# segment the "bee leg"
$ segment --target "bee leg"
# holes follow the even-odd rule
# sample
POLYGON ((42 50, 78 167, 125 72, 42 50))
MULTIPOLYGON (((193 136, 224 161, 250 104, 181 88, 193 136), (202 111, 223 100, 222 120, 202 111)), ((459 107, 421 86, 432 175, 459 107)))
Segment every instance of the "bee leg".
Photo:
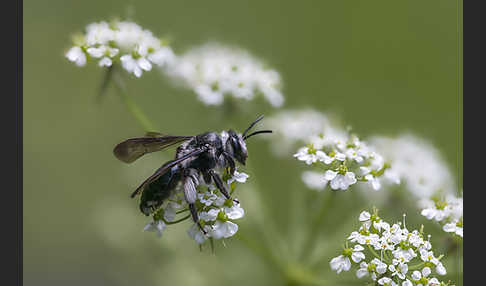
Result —
POLYGON ((199 220, 197 212, 195 205, 196 204, 191 203, 190 202, 189 207, 192 217, 193 221, 198 225, 201 231, 205 234, 207 234, 207 233, 203 228, 200 223, 199 220))
POLYGON ((203 171, 202 173, 204 181, 205 181, 205 183, 209 185, 210 183, 211 185, 212 180, 211 176, 209 172, 203 171))
POLYGON ((204 234, 208 234, 202 227, 200 223, 195 205, 197 194, 196 187, 198 183, 197 174, 197 170, 190 169, 185 172, 185 176, 183 180, 184 184, 183 188, 184 190, 184 196, 189 206, 193 221, 198 224, 199 227, 204 234))
POLYGON ((233 176, 236 170, 235 162, 234 162, 233 158, 226 153, 223 153, 224 156, 229 166, 230 174, 233 176))
MULTIPOLYGON (((209 171, 217 187, 220 191, 227 199, 231 199, 231 197, 226 188, 222 180, 218 174, 213 170, 211 170, 209 171)), ((239 201, 235 199, 233 200, 237 203, 239 203, 239 201)))

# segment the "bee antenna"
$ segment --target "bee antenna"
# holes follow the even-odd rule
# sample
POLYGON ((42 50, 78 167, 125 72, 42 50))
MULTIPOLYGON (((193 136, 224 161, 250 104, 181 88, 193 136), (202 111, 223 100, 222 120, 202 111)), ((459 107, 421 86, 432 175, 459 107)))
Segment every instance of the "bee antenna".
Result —
POLYGON ((254 135, 255 135, 263 133, 272 133, 272 130, 259 130, 261 131, 256 131, 248 135, 243 137, 244 141, 245 140, 250 137, 254 135))
POLYGON ((243 132, 242 136, 245 137, 247 132, 251 129, 260 121, 264 118, 264 115, 260 115, 253 123, 251 123, 249 127, 243 132))

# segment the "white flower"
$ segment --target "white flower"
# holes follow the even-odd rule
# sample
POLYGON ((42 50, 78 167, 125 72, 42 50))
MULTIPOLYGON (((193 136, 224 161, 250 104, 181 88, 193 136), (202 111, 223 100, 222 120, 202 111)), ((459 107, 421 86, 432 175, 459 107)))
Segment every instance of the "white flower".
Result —
POLYGON ((157 236, 160 237, 161 237, 163 232, 166 227, 165 223, 161 220, 156 220, 158 221, 153 221, 149 223, 144 227, 144 231, 155 232, 156 232, 157 236))
POLYGON ((362 222, 370 220, 371 216, 369 212, 365 211, 362 211, 359 216, 359 221, 362 222))
POLYGON ((374 258, 369 264, 365 262, 361 262, 360 267, 357 271, 356 274, 358 278, 361 278, 369 274, 371 274, 372 281, 376 281, 377 275, 379 275, 384 274, 387 270, 387 265, 379 260, 375 258, 374 258))
POLYGON ((451 194, 455 192, 455 185, 452 179, 453 177, 444 160, 436 148, 428 142, 413 135, 408 134, 404 134, 394 138, 377 136, 370 140, 371 144, 377 147, 381 154, 391 162, 392 167, 395 177, 399 177, 405 184, 406 189, 410 191, 415 196, 419 198, 429 198, 440 189, 446 194, 451 194))
POLYGON ((430 275, 431 271, 432 270, 428 267, 424 267, 422 270, 422 272, 417 271, 413 271, 411 278, 416 281, 420 280, 423 277, 428 277, 430 275))
POLYGON ((395 265, 389 265, 389 271, 392 272, 391 276, 398 276, 401 280, 405 279, 405 276, 408 271, 408 266, 406 263, 402 263, 395 267, 395 265))
POLYGON ((393 286, 397 285, 391 278, 387 277, 383 277, 379 279, 378 282, 379 285, 389 286, 393 286))
POLYGON ((211 192, 206 192, 204 193, 198 193, 198 200, 205 205, 208 206, 212 205, 214 201, 218 199, 218 196, 215 194, 211 192))
POLYGON ((84 66, 86 63, 87 59, 85 54, 81 48, 77 46, 73 46, 66 54, 66 59, 67 57, 69 61, 73 62, 78 66, 84 66))
POLYGON ((120 60, 124 69, 138 77, 142 76, 142 71, 147 71, 151 70, 153 64, 166 68, 174 62, 175 56, 169 46, 162 46, 161 40, 153 36, 151 32, 143 29, 135 23, 122 21, 117 21, 110 24, 103 22, 89 24, 86 28, 86 33, 80 37, 75 39, 75 46, 69 50, 66 56, 70 61, 74 62, 79 66, 85 66, 87 59, 85 52, 92 58, 99 59, 98 66, 103 67, 109 67, 120 60))
MULTIPOLYGON (((199 244, 200 244, 204 243, 207 239, 208 237, 202 232, 197 224, 193 224, 189 229, 187 233, 192 238, 199 244)), ((205 226, 204 228, 206 232, 207 231, 209 230, 209 227, 205 226)))
POLYGON ((463 229, 462 224, 460 225, 458 225, 458 222, 451 222, 453 223, 448 223, 443 226, 443 230, 446 232, 452 232, 461 237, 463 237, 463 229))
POLYGON ((230 221, 222 222, 218 220, 217 220, 215 224, 214 224, 211 232, 211 236, 216 239, 227 238, 232 236, 236 233, 238 229, 238 225, 230 221))
POLYGON ((310 171, 304 171, 301 176, 302 180, 308 188, 320 191, 324 190, 327 185, 328 181, 328 180, 325 179, 323 174, 318 172, 310 171))
POLYGON ((208 211, 203 211, 199 213, 199 218, 207 222, 211 221, 215 221, 220 211, 219 209, 211 209, 208 211))
MULTIPOLYGON (((373 148, 353 135, 332 131, 332 128, 327 128, 331 135, 324 133, 312 136, 308 140, 311 142, 305 147, 301 147, 294 156, 299 160, 304 162, 308 165, 314 165, 322 167, 325 176, 324 179, 329 182, 332 190, 345 190, 359 181, 366 181, 376 190, 380 189, 382 185, 381 180, 386 172, 390 167, 385 161, 381 155, 375 152, 373 148)), ((395 183, 396 179, 391 181, 395 183)))
POLYGON ((348 189, 350 185, 355 184, 357 181, 353 172, 346 172, 344 175, 337 172, 331 170, 327 170, 325 173, 324 178, 329 181, 330 181, 330 185, 333 190, 337 190, 339 189, 344 190, 348 189))
POLYGON ((375 209, 372 216, 368 211, 362 211, 359 216, 359 221, 362 223, 358 231, 354 231, 348 236, 345 248, 342 255, 335 258, 331 261, 331 266, 335 270, 341 271, 350 269, 354 265, 350 262, 360 263, 356 271, 356 276, 361 279, 369 274, 373 281, 377 281, 379 285, 400 285, 404 286, 423 285, 443 285, 435 278, 431 279, 427 277, 431 272, 430 268, 425 266, 433 265, 439 275, 445 275, 446 271, 440 260, 433 255, 431 242, 422 240, 423 231, 412 230, 410 233, 405 226, 405 219, 399 223, 390 224, 378 217, 378 213, 375 209), (377 257, 381 254, 381 258, 374 258, 370 262, 362 261, 366 259, 366 250, 362 245, 374 246, 369 251, 373 256, 377 257), (425 265, 422 271, 414 271, 411 275, 412 279, 408 278, 409 263, 412 263, 413 267, 425 265), (349 242, 356 243, 352 249, 347 246, 349 242), (390 261, 388 265, 382 261, 390 261), (381 250, 378 253, 372 249, 381 250), (392 254, 391 261, 388 253, 392 254))
POLYGON ((402 286, 413 286, 413 284, 410 280, 406 279, 402 284, 402 286))
POLYGON ((358 163, 362 163, 364 159, 363 157, 359 155, 357 151, 353 148, 350 148, 345 151, 346 153, 346 157, 347 157, 352 160, 356 161, 358 163))
MULTIPOLYGON (((393 252, 394 259, 393 260, 393 264, 403 263, 407 263, 411 261, 413 258, 417 256, 417 255, 412 248, 405 250, 400 247, 393 252)), ((406 238, 402 240, 406 242, 406 238)))
POLYGON ((430 220, 430 219, 434 219, 437 221, 441 221, 445 218, 447 217, 447 212, 441 209, 432 208, 428 208, 423 210, 422 210, 421 214, 430 220))
POLYGON ((216 44, 207 44, 191 50, 179 57, 175 58, 169 69, 163 70, 172 78, 178 80, 186 86, 194 90, 200 100, 209 105, 218 105, 222 103, 225 95, 246 100, 250 100, 254 98, 255 94, 260 93, 275 107, 280 107, 285 100, 280 91, 281 81, 279 74, 274 70, 266 69, 262 63, 244 51, 216 44))
POLYGON ((245 183, 249 175, 243 172, 241 172, 241 173, 235 170, 234 174, 229 180, 228 178, 227 184, 231 184, 234 181, 241 183, 245 183))
POLYGON ((374 176, 370 174, 369 174, 365 176, 366 181, 367 181, 371 184, 373 189, 375 190, 379 190, 381 188, 381 184, 379 180, 379 179, 374 176))
POLYGON ((330 261, 330 265, 331 269, 337 271, 338 275, 341 271, 349 271, 349 270, 351 267, 351 263, 348 257, 346 257, 342 255, 339 256, 334 258, 330 261))
POLYGON ((108 44, 108 42, 113 40, 115 36, 115 32, 110 28, 108 23, 103 21, 99 23, 94 23, 87 25, 86 30, 85 40, 88 45, 93 46, 98 44, 103 45, 108 44))
POLYGON ((363 252, 361 252, 365 249, 360 245, 355 245, 355 246, 352 253, 351 257, 354 262, 358 263, 362 260, 365 259, 365 256, 363 252))
POLYGON ((112 65, 112 61, 111 59, 107 57, 103 57, 99 62, 98 65, 101 67, 106 67, 104 66, 108 67, 112 65))
POLYGON ((294 157, 301 161, 306 161, 304 162, 308 165, 310 165, 318 161, 323 152, 321 150, 319 154, 319 156, 316 151, 311 148, 307 147, 303 147, 304 148, 300 148, 296 154, 294 154, 294 157))
POLYGON ((198 85, 194 87, 194 89, 198 96, 199 97, 197 98, 207 105, 220 105, 223 101, 223 95, 221 91, 213 89, 211 86, 203 85, 198 85))
POLYGON ((166 67, 171 66, 174 62, 176 57, 173 51, 168 47, 161 47, 160 49, 148 55, 147 57, 149 61, 157 65, 162 67, 166 67))
POLYGON ((120 58, 122 65, 122 67, 130 73, 132 73, 137 77, 141 77, 142 73, 142 70, 149 71, 151 70, 152 66, 150 62, 145 58, 141 57, 142 58, 135 59, 130 55, 125 55, 120 58))
POLYGON ((444 201, 440 200, 434 201, 430 199, 423 199, 419 201, 419 205, 422 209, 421 214, 428 219, 434 219, 442 224, 442 228, 445 232, 454 233, 459 236, 463 238, 463 201, 462 197, 458 198, 450 194, 444 201))
POLYGON ((243 217, 244 215, 244 209, 240 207, 240 204, 233 204, 233 206, 231 207, 224 207, 223 209, 227 217, 232 220, 239 219, 243 217))
POLYGON ((164 210, 164 219, 169 222, 170 222, 174 221, 176 216, 176 211, 182 207, 178 204, 171 202, 170 202, 164 210))
POLYGON ((425 262, 429 262, 433 263, 436 267, 436 272, 440 275, 444 275, 446 274, 446 270, 442 263, 434 256, 433 251, 428 251, 424 249, 420 249, 420 258, 425 262))
POLYGON ((368 265, 366 262, 362 262, 360 263, 360 267, 356 272, 356 276, 359 278, 361 278, 369 274, 368 265))

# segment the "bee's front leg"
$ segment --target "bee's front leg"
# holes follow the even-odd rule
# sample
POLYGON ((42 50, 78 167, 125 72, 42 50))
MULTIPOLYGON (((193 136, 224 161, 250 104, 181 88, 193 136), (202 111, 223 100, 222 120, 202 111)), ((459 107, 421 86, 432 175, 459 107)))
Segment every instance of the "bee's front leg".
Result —
POLYGON ((233 176, 236 170, 235 162, 234 161, 232 157, 226 153, 223 153, 225 160, 229 166, 230 175, 233 176))
MULTIPOLYGON (((214 181, 216 185, 216 186, 220 191, 227 199, 231 199, 231 197, 226 188, 220 176, 214 170, 210 170, 209 172, 214 181)), ((239 203, 239 201, 235 199, 233 200, 237 203, 239 203)))

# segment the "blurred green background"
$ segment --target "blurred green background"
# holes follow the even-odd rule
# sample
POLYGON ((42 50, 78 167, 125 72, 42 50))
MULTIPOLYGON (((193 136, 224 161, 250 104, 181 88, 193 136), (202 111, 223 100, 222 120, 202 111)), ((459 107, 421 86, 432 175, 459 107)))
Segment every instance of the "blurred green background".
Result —
MULTIPOLYGON (((94 102, 103 72, 93 64, 79 69, 64 58, 74 32, 81 32, 89 22, 128 17, 155 34, 170 37, 174 51, 179 53, 210 40, 238 46, 263 59, 280 73, 284 82, 285 108, 310 107, 337 115, 363 137, 376 134, 393 135, 410 131, 430 141, 441 151, 458 183, 462 186, 462 124, 461 1, 446 0, 414 1, 101 1, 42 1, 24 0, 23 62, 24 166, 24 285, 273 285, 292 284, 289 273, 301 273, 301 263, 278 255, 284 269, 276 267, 257 250, 248 251, 249 242, 237 237, 229 240, 226 248, 218 246, 214 256, 206 249, 202 253, 186 234, 187 224, 171 227, 160 240, 142 230, 148 219, 138 212, 137 202, 129 198, 130 192, 159 165, 172 156, 171 152, 155 154, 127 166, 112 156, 112 149, 120 140, 144 134, 111 89, 100 105, 94 102)), ((258 240, 258 235, 272 238, 275 232, 255 233, 248 217, 260 217, 259 203, 264 204, 275 217, 265 219, 263 225, 276 228, 275 244, 282 239, 292 253, 294 241, 301 237, 287 224, 291 218, 305 224, 305 218, 291 217, 300 211, 289 212, 299 191, 305 193, 303 204, 314 196, 300 181, 300 173, 305 167, 292 158, 275 158, 269 150, 268 142, 254 139, 249 146, 250 188, 257 189, 261 202, 250 191, 242 190, 241 201, 249 207, 238 234, 258 240)), ((242 129, 259 114, 270 115, 277 111, 262 100, 227 118, 218 107, 205 107, 190 91, 174 88, 155 70, 127 83, 133 97, 162 132, 177 135, 193 135, 207 130, 242 129)), ((347 192, 335 200, 326 220, 332 236, 323 236, 322 240, 329 256, 314 266, 313 271, 332 285, 364 284, 351 273, 337 275, 329 270, 328 260, 339 254, 342 241, 356 226, 356 217, 361 209, 376 205, 392 220, 404 212, 416 212, 412 204, 384 205, 367 200, 355 192, 347 192)), ((437 226, 424 220, 419 214, 409 213, 409 224, 426 225, 426 231, 441 234, 437 226)), ((451 259, 445 262, 449 272, 447 278, 462 286, 455 262, 451 259)), ((445 249, 437 239, 438 249, 445 249)))

